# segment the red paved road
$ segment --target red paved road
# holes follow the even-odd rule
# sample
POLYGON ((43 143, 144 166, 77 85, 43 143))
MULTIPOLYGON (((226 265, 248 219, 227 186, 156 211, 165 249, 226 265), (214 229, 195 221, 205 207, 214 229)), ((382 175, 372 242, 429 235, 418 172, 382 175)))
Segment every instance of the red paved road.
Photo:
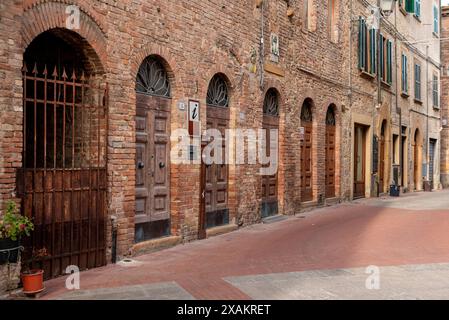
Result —
MULTIPOLYGON (((300 271, 315 269, 325 269, 363 267, 374 264, 379 266, 449 262, 449 210, 417 211, 349 204, 319 210, 303 218, 293 217, 285 221, 268 225, 256 225, 225 235, 176 247, 137 258, 143 265, 136 267, 121 267, 112 265, 82 273, 81 278, 82 289, 91 289, 160 282, 175 281, 196 298, 203 299, 248 299, 246 295, 223 280, 222 277, 300 271)), ((49 299, 65 293, 65 277, 46 282, 47 294, 42 298, 49 299)), ((448 193, 441 195, 447 197, 448 193)))

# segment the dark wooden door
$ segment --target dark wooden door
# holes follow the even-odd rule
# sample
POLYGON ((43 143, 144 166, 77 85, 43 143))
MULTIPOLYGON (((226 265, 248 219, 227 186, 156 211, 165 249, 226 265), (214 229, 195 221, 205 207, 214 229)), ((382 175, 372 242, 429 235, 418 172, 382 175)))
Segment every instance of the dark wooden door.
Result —
POLYGON ((429 179, 431 186, 432 191, 434 188, 434 175, 435 159, 436 141, 432 139, 430 140, 429 149, 429 179))
POLYGON ((414 190, 418 190, 419 180, 420 182, 419 171, 419 147, 415 140, 415 144, 413 147, 413 152, 414 162, 413 160, 414 168, 414 190))
POLYGON ((170 160, 169 156, 170 150, 170 110, 171 100, 167 98, 137 94, 136 125, 136 214, 135 218, 136 228, 136 242, 143 241, 161 236, 168 235, 169 231, 170 213, 170 160))
POLYGON ((378 172, 379 178, 379 192, 384 194, 385 190, 385 138, 383 135, 380 137, 379 150, 379 168, 378 172))
POLYGON ((326 128, 326 147, 325 145, 326 153, 325 183, 326 187, 326 198, 331 198, 335 197, 335 141, 336 129, 335 125, 327 125, 326 128))
MULTIPOLYGON (((276 174, 272 175, 262 175, 262 217, 263 218, 279 214, 278 213, 278 175, 276 170, 276 174)), ((265 131, 265 135, 266 143, 264 151, 265 151, 267 156, 270 156, 273 151, 271 143, 271 130, 279 130, 279 118, 274 116, 266 115, 264 113, 263 120, 263 128, 265 131)), ((268 164, 263 167, 268 167, 271 165, 268 164)))
MULTIPOLYGON (((229 108, 225 107, 218 107, 207 105, 207 128, 219 130, 222 136, 221 145, 221 163, 214 163, 209 165, 203 164, 205 167, 205 200, 206 228, 209 228, 224 225, 229 223, 228 194, 228 166, 225 160, 225 144, 226 146, 225 134, 229 124, 229 108)), ((210 156, 215 157, 213 150, 210 156)))
POLYGON ((302 174, 301 181, 301 196, 302 202, 313 201, 313 181, 312 174, 313 176, 312 153, 312 141, 313 123, 310 121, 302 121, 302 125, 304 128, 305 136, 304 134, 304 139, 301 144, 301 170, 302 174))
POLYGON ((360 125, 355 125, 354 144, 354 198, 361 198, 365 197, 365 179, 366 149, 366 139, 365 134, 366 128, 360 125))

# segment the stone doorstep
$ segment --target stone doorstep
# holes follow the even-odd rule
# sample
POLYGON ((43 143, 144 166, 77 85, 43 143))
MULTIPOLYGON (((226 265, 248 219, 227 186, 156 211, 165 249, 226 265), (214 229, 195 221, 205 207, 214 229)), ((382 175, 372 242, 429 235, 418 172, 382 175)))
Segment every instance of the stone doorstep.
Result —
POLYGON ((265 217, 267 218, 262 219, 262 223, 265 224, 270 224, 275 223, 281 221, 283 221, 288 219, 288 216, 282 215, 274 215, 276 216, 265 217))
POLYGON ((157 251, 175 246, 183 242, 181 236, 170 236, 168 237, 160 238, 138 243, 132 246, 131 251, 131 256, 136 256, 145 254, 157 251))
POLYGON ((305 202, 301 203, 300 208, 300 213, 305 212, 306 212, 319 208, 318 203, 317 201, 308 201, 310 202, 305 202))
POLYGON ((220 226, 212 228, 206 230, 206 234, 207 238, 209 238, 215 236, 216 236, 234 231, 238 229, 238 226, 234 224, 230 224, 228 225, 220 226))

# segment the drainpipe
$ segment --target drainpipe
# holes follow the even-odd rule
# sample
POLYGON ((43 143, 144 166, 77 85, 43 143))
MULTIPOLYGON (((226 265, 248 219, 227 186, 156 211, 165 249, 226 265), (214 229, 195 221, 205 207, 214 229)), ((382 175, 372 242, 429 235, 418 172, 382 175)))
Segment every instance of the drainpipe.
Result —
POLYGON ((261 14, 261 20, 260 41, 260 87, 263 92, 264 89, 264 63, 265 49, 264 28, 264 7, 265 3, 264 0, 260 0, 261 14))
MULTIPOLYGON (((429 128, 429 46, 427 43, 426 48, 426 81, 428 88, 427 87, 426 101, 427 105, 426 126, 426 176, 426 180, 429 181, 429 128)), ((433 97, 433 75, 432 78, 432 82, 430 87, 433 97)))
MULTIPOLYGON (((394 35, 395 49, 394 57, 395 61, 394 65, 395 87, 395 96, 396 112, 399 112, 399 131, 398 135, 399 143, 399 157, 400 175, 398 175, 398 183, 403 189, 402 181, 404 181, 404 166, 405 164, 403 160, 403 151, 402 120, 402 109, 399 105, 399 89, 398 72, 397 74, 398 66, 397 67, 398 59, 398 48, 397 44, 398 40, 397 33, 397 7, 394 11, 394 19, 395 31, 394 35)), ((394 160, 394 144, 393 149, 392 155, 394 160)), ((393 140, 392 144, 395 142, 393 140)))
POLYGON ((112 235, 112 239, 111 244, 112 242, 111 255, 111 261, 114 265, 117 261, 117 235, 118 227, 117 218, 116 216, 112 216, 111 219, 112 235))

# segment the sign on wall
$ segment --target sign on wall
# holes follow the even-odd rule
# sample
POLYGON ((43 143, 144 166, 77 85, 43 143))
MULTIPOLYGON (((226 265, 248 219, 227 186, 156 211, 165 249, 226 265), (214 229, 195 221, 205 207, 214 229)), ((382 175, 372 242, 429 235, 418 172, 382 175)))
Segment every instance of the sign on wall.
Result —
POLYGON ((188 120, 189 134, 192 136, 199 136, 200 134, 200 105, 199 101, 193 100, 189 100, 188 109, 188 120))

